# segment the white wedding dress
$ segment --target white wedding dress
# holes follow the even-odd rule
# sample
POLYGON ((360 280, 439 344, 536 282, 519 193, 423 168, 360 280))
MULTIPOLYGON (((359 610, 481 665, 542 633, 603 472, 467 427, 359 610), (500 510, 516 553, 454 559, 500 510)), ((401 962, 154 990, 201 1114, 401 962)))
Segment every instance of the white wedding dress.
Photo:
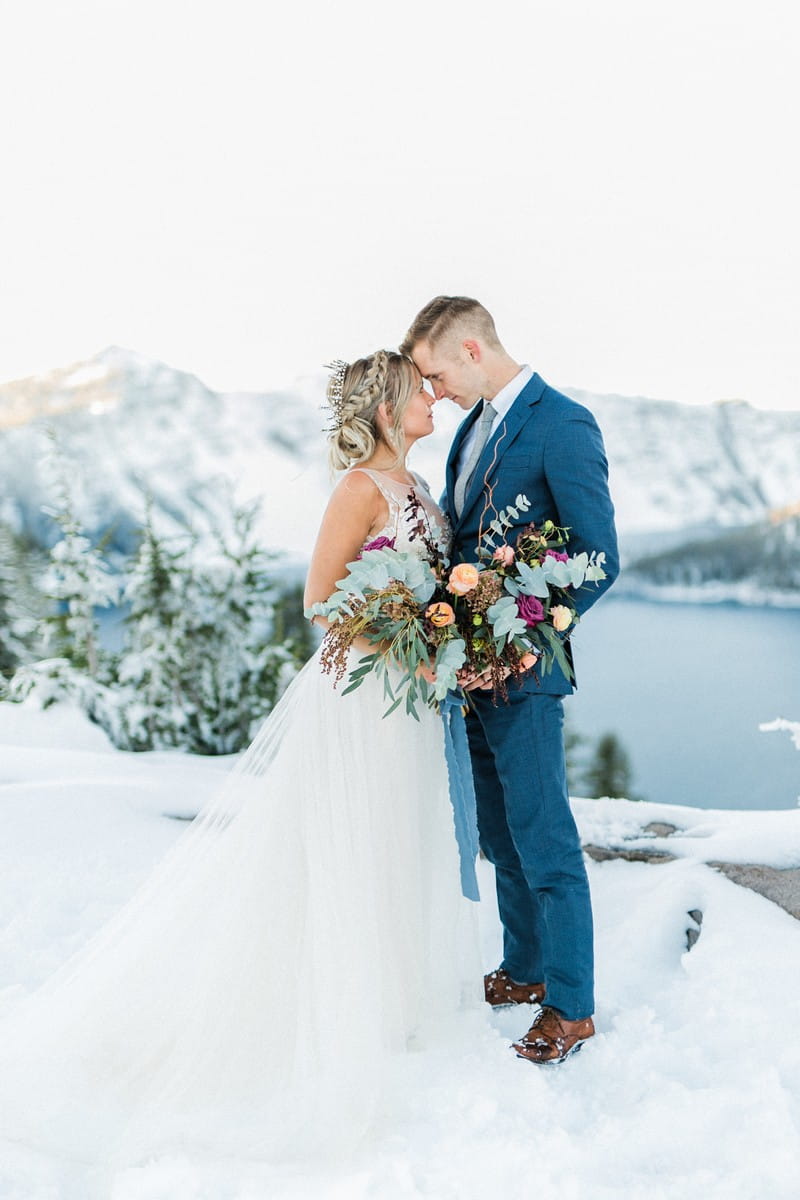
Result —
MULTIPOLYGON (((218 796, 203 811, 151 878, 113 920, 38 992, 25 998, 0 1022, 0 1136, 50 1148, 86 1161, 136 1162, 158 1153, 195 1150, 272 1157, 346 1153, 375 1122, 386 1122, 393 1070, 408 1050, 423 1048, 481 998, 474 906, 462 898, 439 717, 425 708, 418 723, 400 710, 383 719, 386 702, 374 676, 345 698, 320 668, 318 652, 295 679, 218 796)), ((406 506, 409 488, 370 473, 389 502, 389 522, 382 535, 394 538, 397 549, 426 552, 406 506)), ((441 544, 446 535, 444 518, 420 483, 416 490, 429 530, 441 544)))

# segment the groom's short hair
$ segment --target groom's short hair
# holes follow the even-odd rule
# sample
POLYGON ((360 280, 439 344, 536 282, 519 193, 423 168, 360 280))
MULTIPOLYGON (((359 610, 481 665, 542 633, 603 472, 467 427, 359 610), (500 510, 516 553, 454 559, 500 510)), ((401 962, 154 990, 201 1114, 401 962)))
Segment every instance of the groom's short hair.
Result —
POLYGON ((412 323, 400 347, 401 354, 410 355, 415 345, 425 340, 432 346, 438 344, 457 327, 462 328, 467 336, 471 333, 479 336, 490 346, 499 347, 500 343, 492 316, 482 304, 473 298, 458 296, 437 296, 422 308, 412 323))

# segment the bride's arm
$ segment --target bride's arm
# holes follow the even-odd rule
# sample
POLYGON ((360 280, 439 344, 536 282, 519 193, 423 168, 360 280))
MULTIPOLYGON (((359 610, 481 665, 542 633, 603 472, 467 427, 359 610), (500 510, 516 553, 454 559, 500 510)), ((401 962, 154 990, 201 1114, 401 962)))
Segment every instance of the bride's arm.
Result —
MULTIPOLYGON (((388 518, 388 505, 372 480, 364 472, 356 471, 344 476, 334 490, 323 517, 310 564, 304 595, 304 608, 326 601, 334 591, 336 582, 345 575, 347 563, 354 560, 372 531, 382 528, 388 518)), ((326 618, 318 616, 312 619, 321 627, 327 629, 329 624, 326 618)))
MULTIPOLYGON (((304 607, 327 600, 335 589, 336 582, 346 574, 346 563, 353 561, 367 540, 377 531, 384 528, 388 519, 388 504, 371 479, 363 472, 353 472, 344 477, 333 492, 323 518, 312 555, 304 595, 304 607)), ((377 646, 366 639, 358 636, 353 643, 354 648, 366 654, 375 653, 377 646)), ((421 663, 416 671, 431 683, 435 682, 435 674, 429 666, 421 663)), ((331 626, 327 618, 316 616, 311 620, 325 630, 331 626)))

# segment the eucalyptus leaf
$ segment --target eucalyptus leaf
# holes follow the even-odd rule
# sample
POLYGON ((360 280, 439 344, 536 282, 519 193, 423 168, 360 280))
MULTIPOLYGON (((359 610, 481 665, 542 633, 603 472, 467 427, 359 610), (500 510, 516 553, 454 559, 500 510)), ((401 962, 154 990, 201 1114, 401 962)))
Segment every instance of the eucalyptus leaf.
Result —
POLYGON ((466 662, 466 645, 462 638, 452 638, 438 647, 434 664, 434 670, 436 678, 433 688, 435 700, 441 701, 450 689, 454 689, 458 686, 457 673, 466 662))
POLYGON ((493 636, 497 639, 501 638, 505 641, 510 641, 512 637, 522 634, 527 627, 525 621, 519 616, 516 603, 513 597, 506 595, 489 607, 486 614, 492 626, 493 636))
POLYGON ((519 577, 519 588, 524 593, 542 599, 547 599, 549 595, 549 589, 546 576, 542 567, 538 565, 532 567, 519 560, 515 563, 519 577))
POLYGON ((606 557, 605 552, 592 552, 589 564, 586 571, 586 581, 590 581, 595 582, 603 579, 607 576, 604 567, 606 557))

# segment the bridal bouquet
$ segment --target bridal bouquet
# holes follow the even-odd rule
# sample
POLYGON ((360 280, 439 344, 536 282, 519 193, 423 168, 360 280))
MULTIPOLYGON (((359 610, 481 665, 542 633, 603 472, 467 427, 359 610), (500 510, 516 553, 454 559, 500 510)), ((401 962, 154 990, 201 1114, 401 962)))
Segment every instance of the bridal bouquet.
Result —
POLYGON ((382 679, 388 714, 404 702, 406 711, 416 718, 418 700, 438 710, 448 693, 459 689, 461 678, 482 675, 491 681, 495 697, 507 697, 507 679, 533 669, 546 674, 556 662, 570 680, 573 672, 562 642, 578 620, 573 597, 577 588, 605 577, 603 552, 567 555, 568 530, 548 521, 523 527, 512 544, 505 539, 515 521, 531 507, 526 497, 519 495, 513 505, 499 513, 479 540, 477 563, 461 563, 451 567, 442 558, 428 562, 414 554, 395 550, 392 539, 380 538, 365 547, 329 599, 308 609, 305 616, 323 615, 332 623, 323 640, 321 664, 339 682, 347 672, 349 652, 357 636, 376 647, 350 671, 345 694, 357 688, 373 670, 382 679), (420 670, 431 667, 436 681, 427 681, 420 670))

